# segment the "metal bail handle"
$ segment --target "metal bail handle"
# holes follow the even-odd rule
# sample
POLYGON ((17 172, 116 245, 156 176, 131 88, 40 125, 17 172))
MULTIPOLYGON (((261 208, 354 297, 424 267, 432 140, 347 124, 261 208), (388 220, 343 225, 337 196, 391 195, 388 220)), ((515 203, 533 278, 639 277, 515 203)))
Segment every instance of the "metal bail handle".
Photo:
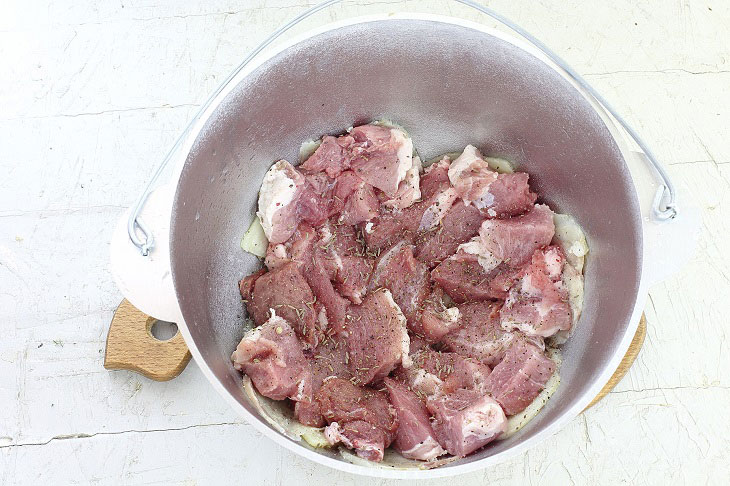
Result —
MULTIPOLYGON (((678 213, 676 190, 667 172, 641 137, 604 97, 599 94, 584 78, 569 66, 566 62, 547 46, 518 25, 495 11, 472 0, 451 0, 476 10, 494 19, 518 34, 536 47, 597 101, 619 123, 646 155, 649 162, 656 172, 662 183, 654 199, 653 210, 654 217, 659 220, 673 219, 678 213)), ((344 0, 326 0, 306 10, 276 30, 256 47, 229 75, 200 107, 188 125, 167 154, 149 182, 134 204, 128 220, 128 232, 130 240, 140 251, 143 256, 147 256, 154 247, 154 238, 151 232, 142 222, 139 215, 152 188, 164 169, 182 144, 193 126, 232 79, 269 45, 301 21, 328 7, 346 1, 344 0), (137 235, 139 230, 141 238, 137 235)))

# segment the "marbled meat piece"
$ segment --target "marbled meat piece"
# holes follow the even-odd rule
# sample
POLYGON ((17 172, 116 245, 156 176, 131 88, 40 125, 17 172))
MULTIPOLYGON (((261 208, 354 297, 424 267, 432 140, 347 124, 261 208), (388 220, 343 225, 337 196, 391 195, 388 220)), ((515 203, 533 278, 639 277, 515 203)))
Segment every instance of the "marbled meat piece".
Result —
POLYGON ((294 262, 299 266, 303 265, 311 258, 312 252, 312 248, 315 243, 316 237, 316 233, 313 227, 306 223, 300 223, 293 235, 286 242, 280 243, 269 243, 264 263, 270 271, 285 264, 290 262, 294 262))
MULTIPOLYGON (((322 304, 327 320, 317 319, 317 330, 323 332, 329 329, 334 329, 336 332, 342 329, 344 325, 346 312, 349 305, 349 301, 337 293, 331 281, 328 276, 320 255, 316 255, 313 259, 307 261, 304 266, 302 272, 310 288, 316 299, 316 303, 322 304)), ((318 334, 316 343, 322 338, 322 334, 318 334)), ((304 303, 311 308, 311 304, 304 303)))
POLYGON ((393 441, 398 425, 396 412, 385 393, 368 388, 355 386, 348 380, 340 378, 328 378, 322 385, 316 395, 322 414, 329 424, 325 429, 325 436, 331 444, 341 443, 350 448, 355 449, 357 454, 366 459, 376 462, 382 460, 384 451, 393 441))
POLYGON ((434 419, 432 423, 437 440, 452 455, 462 457, 482 447, 498 437, 506 430, 507 419, 499 403, 489 396, 476 390, 459 389, 451 393, 429 397, 426 402, 427 406, 434 419))
POLYGON ((349 147, 351 160, 350 165, 353 171, 367 183, 379 189, 391 198, 396 196, 400 182, 404 180, 413 163, 413 142, 402 129, 373 125, 362 125, 352 129, 349 135, 357 142, 349 147))
POLYGON ((458 200, 445 213, 440 223, 434 230, 423 233, 417 237, 415 254, 418 260, 422 261, 432 268, 445 259, 456 252, 460 244, 464 243, 477 234, 484 218, 478 210, 472 206, 468 206, 458 200))
POLYGON ((312 393, 305 394, 300 400, 296 402, 294 410, 296 418, 303 424, 316 427, 325 426, 325 421, 319 407, 319 402, 314 398, 324 382, 331 377, 335 377, 350 380, 353 376, 349 364, 349 355, 344 337, 334 334, 327 337, 314 349, 304 354, 311 368, 312 377, 311 381, 312 385, 308 389, 312 393))
POLYGON ((396 412, 398 423, 398 427, 395 435, 394 448, 406 458, 427 461, 435 458, 446 453, 436 439, 430 420, 430 415, 423 401, 405 385, 388 377, 384 381, 392 404, 396 412))
POLYGON ((504 262, 513 267, 519 267, 528 263, 535 250, 547 246, 553 238, 555 227, 553 221, 553 213, 547 205, 537 204, 531 210, 523 215, 505 219, 488 219, 483 222, 479 231, 479 237, 478 241, 482 249, 480 256, 493 259, 495 268, 500 262, 504 262))
POLYGON ((387 288, 391 293, 395 302, 407 320, 409 327, 418 329, 422 306, 430 290, 428 267, 416 260, 413 255, 413 246, 404 241, 402 241, 380 255, 373 271, 369 285, 369 289, 387 288))
POLYGON ((494 366, 502 360, 507 350, 519 333, 504 330, 501 325, 499 312, 501 305, 495 302, 472 302, 459 305, 460 317, 459 327, 445 336, 442 341, 447 350, 457 353, 462 356, 473 358, 490 366, 494 366))
MULTIPOLYGON (((489 367, 478 360, 460 355, 456 353, 431 350, 426 350, 419 353, 412 354, 411 359, 415 368, 420 368, 438 378, 441 382, 436 393, 450 393, 461 388, 473 389, 484 392, 484 384, 491 371, 489 367)), ((425 395, 427 390, 421 390, 425 395)), ((417 384, 413 386, 418 389, 417 384)))
POLYGON ((419 208, 419 203, 399 213, 389 212, 383 213, 369 222, 361 226, 367 247, 372 251, 381 251, 386 249, 398 242, 403 240, 411 242, 415 236, 420 220, 420 214, 416 214, 419 208))
POLYGON ((495 275, 493 271, 486 271, 479 262, 477 255, 460 251, 447 258, 437 266, 431 273, 433 280, 456 302, 461 303, 471 301, 482 301, 497 298, 496 294, 491 287, 491 280, 495 275))
POLYGON ((459 327, 460 315, 459 309, 453 305, 453 301, 445 293, 441 287, 436 286, 425 300, 420 322, 420 328, 415 332, 421 335, 429 342, 436 342, 455 329, 459 327))
POLYGON ((355 225, 364 222, 370 221, 378 215, 380 203, 373 187, 361 180, 353 192, 346 197, 339 220, 343 223, 350 225, 355 225))
POLYGON ((442 352, 427 348, 410 354, 411 366, 399 368, 393 377, 407 386, 421 399, 431 396, 449 393, 461 388, 475 389, 484 392, 486 379, 490 373, 490 368, 477 360, 450 352, 442 352))
POLYGON ((480 152, 472 145, 467 145, 462 154, 451 163, 448 173, 449 179, 456 191, 459 197, 468 205, 473 205, 479 209, 486 207, 493 197, 488 191, 491 184, 497 180, 498 173, 489 168, 488 164, 483 158, 480 152))
POLYGON ((448 173, 450 167, 451 161, 447 155, 438 161, 433 163, 426 168, 420 182, 421 184, 421 196, 424 200, 429 199, 438 193, 442 192, 450 187, 450 183, 448 173))
POLYGON ((485 216, 493 218, 498 217, 502 218, 521 214, 527 211, 534 203, 537 198, 536 194, 530 191, 527 173, 499 174, 491 170, 479 151, 474 146, 468 145, 464 151, 451 165, 449 172, 449 176, 458 194, 465 202, 478 208, 485 216))
POLYGON ((546 356, 543 350, 523 339, 516 339, 507 351, 502 361, 494 367, 491 375, 487 378, 486 387, 489 392, 500 404, 507 415, 514 415, 522 411, 536 398, 556 369, 555 363, 546 356))
POLYGON ((497 217, 502 218, 519 215, 529 210, 534 204, 537 198, 537 194, 531 191, 528 183, 529 177, 528 173, 517 172, 508 174, 499 174, 494 182, 491 183, 487 191, 491 196, 487 205, 481 211, 491 217, 497 217))
POLYGON ((247 332, 238 345, 232 357, 235 369, 242 371, 250 377, 257 391, 266 397, 276 400, 287 398, 300 401, 306 394, 311 392, 312 373, 303 353, 301 344, 291 326, 282 318, 275 314, 263 324, 247 332))
POLYGON ((416 202, 402 211, 385 211, 364 228, 364 234, 367 245, 371 250, 382 250, 402 240, 413 241, 418 233, 422 232, 424 228, 436 230, 440 223, 441 219, 454 202, 457 196, 450 186, 447 174, 449 163, 448 157, 428 167, 421 178, 421 200, 416 202))
POLYGON ((321 334, 317 321, 317 315, 314 308, 315 299, 311 288, 295 263, 290 262, 260 276, 255 282, 251 298, 247 301, 247 309, 256 324, 261 325, 269 319, 272 310, 290 324, 306 344, 316 345, 321 334))
POLYGON ((530 265, 521 273, 521 277, 510 290, 504 305, 500 312, 501 326, 506 329, 517 329, 531 336, 549 337, 560 331, 566 331, 570 329, 573 321, 568 292, 563 282, 562 277, 565 264, 565 256, 562 250, 556 246, 551 246, 535 252, 530 265))
POLYGON ((350 158, 347 150, 356 142, 350 135, 340 136, 341 137, 328 136, 324 136, 319 147, 300 165, 300 169, 311 172, 325 172, 330 178, 335 178, 350 167, 350 158))
POLYGON ((385 377, 399 364, 408 362, 409 345, 410 341, 406 325, 406 320, 393 298, 389 290, 384 289, 368 293, 361 305, 351 305, 346 320, 346 330, 350 365, 357 384, 366 384, 378 381, 385 377))
POLYGON ((387 199, 382 202, 382 206, 396 211, 400 211, 412 205, 421 199, 420 180, 420 174, 422 170, 422 164, 420 158, 416 156, 413 159, 413 164, 406 174, 405 179, 400 182, 397 192, 394 197, 387 199))
POLYGON ((374 266, 374 259, 355 255, 341 257, 341 267, 335 277, 336 283, 335 285, 338 292, 355 304, 361 304, 367 290, 367 286, 374 266))
POLYGON ((254 273, 243 278, 239 283, 239 290, 243 300, 244 304, 248 305, 251 300, 253 296, 253 291, 255 283, 258 279, 258 278, 267 273, 267 269, 261 269, 254 273))

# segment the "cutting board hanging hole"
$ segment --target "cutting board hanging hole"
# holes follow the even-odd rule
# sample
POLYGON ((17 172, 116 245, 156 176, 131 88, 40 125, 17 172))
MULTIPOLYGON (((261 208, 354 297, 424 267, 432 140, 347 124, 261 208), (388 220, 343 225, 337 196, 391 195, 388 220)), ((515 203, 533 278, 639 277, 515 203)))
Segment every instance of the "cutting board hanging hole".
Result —
POLYGON ((159 320, 153 319, 150 328, 150 334, 156 339, 160 341, 167 341, 171 339, 176 336, 179 331, 177 326, 175 323, 159 320))

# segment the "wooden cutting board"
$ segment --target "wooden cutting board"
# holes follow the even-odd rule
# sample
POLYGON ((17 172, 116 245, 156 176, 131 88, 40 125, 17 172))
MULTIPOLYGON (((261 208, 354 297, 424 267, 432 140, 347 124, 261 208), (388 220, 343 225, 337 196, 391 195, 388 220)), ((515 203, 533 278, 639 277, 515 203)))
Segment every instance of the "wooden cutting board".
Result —
MULTIPOLYGON (((167 381, 179 375, 191 359, 191 355, 179 331, 170 340, 162 341, 153 336, 151 330, 156 320, 140 311, 125 299, 120 303, 112 319, 107 339, 104 367, 111 370, 121 369, 135 371, 153 380, 160 381, 167 381)), ((641 350, 646 334, 646 317, 642 315, 637 331, 626 354, 613 375, 592 402, 587 406, 586 410, 606 396, 626 374, 641 350)))

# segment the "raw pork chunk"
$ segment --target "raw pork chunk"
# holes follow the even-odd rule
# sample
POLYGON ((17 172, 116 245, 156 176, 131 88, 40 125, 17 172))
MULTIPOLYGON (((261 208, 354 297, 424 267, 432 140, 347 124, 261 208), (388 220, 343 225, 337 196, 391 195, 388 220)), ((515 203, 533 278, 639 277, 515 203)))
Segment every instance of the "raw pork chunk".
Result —
POLYGON ((294 262, 300 267, 310 260, 312 255, 312 248, 315 242, 317 236, 313 227, 306 223, 301 223, 293 234, 290 239, 282 243, 269 243, 264 263, 269 270, 273 270, 290 262, 294 262))
POLYGON ((429 342, 437 342, 450 332, 458 327, 460 323, 460 312, 458 308, 452 305, 453 303, 444 292, 442 288, 436 286, 425 301, 420 323, 420 329, 414 331, 429 342))
POLYGON ((393 299, 389 290, 380 290, 369 293, 361 305, 352 305, 349 310, 346 322, 347 341, 350 367, 353 372, 357 384, 366 384, 378 381, 385 377, 400 363, 408 363, 409 341, 405 318, 393 299))
POLYGON ((472 205, 481 210, 484 215, 491 218, 513 216, 520 214, 528 210, 535 202, 537 195, 530 191, 528 182, 529 176, 525 173, 498 174, 491 170, 479 151, 474 146, 468 145, 464 151, 451 165, 449 172, 449 177, 459 196, 468 204, 472 205))
POLYGON ((503 307, 500 312, 501 325, 505 329, 517 329, 531 336, 549 337, 560 331, 568 331, 572 325, 572 313, 569 302, 568 293, 562 280, 562 275, 565 264, 565 257, 563 251, 558 247, 552 246, 542 250, 536 251, 532 258, 532 263, 524 270, 520 279, 511 289, 503 307))
POLYGON ((494 259, 495 265, 500 262, 505 262, 513 267, 518 267, 528 263, 535 250, 549 244, 553 237, 554 233, 553 213, 548 206, 537 204, 525 215, 499 220, 487 220, 483 222, 479 232, 479 241, 482 247, 480 255, 486 258, 490 256, 494 259))
POLYGON ((342 378, 349 380, 353 376, 349 368, 347 345, 342 336, 334 335, 328 337, 313 350, 305 354, 311 368, 312 375, 311 386, 306 390, 312 393, 305 393, 303 397, 295 403, 294 413, 297 419, 303 424, 316 427, 325 426, 325 420, 320 411, 319 404, 315 397, 324 381, 332 377, 342 378))
POLYGON ((414 258, 412 245, 402 241, 381 255, 376 264, 369 285, 370 289, 387 288, 392 294, 394 300, 407 320, 410 329, 418 329, 422 306, 430 290, 428 267, 414 258))
POLYGON ((247 304, 248 310, 256 324, 260 325, 267 321, 273 312, 287 321, 304 341, 311 345, 316 345, 321 336, 321 330, 318 326, 317 314, 314 308, 315 299, 312 290, 304 277, 301 273, 296 263, 290 262, 258 277, 254 283, 252 295, 247 304))
POLYGON ((460 244, 464 243, 477 234, 484 218, 476 208, 465 205, 462 201, 457 201, 446 211, 439 225, 432 230, 424 233, 417 238, 416 257, 432 268, 452 254, 457 250, 460 244))
POLYGON ((348 154, 348 150, 355 141, 351 136, 347 135, 339 137, 329 136, 324 136, 320 145, 311 156, 300 165, 300 169, 311 172, 325 172, 330 178, 337 178, 344 171, 350 168, 350 162, 348 154))
POLYGON ((395 409, 398 420, 398 428, 395 435, 394 448, 406 458, 426 461, 431 460, 447 452, 437 442, 430 420, 430 416, 422 400, 406 386, 390 378, 385 378, 385 384, 389 393, 390 401, 395 409))
POLYGON ((328 276, 334 283, 335 287, 339 294, 356 304, 360 304, 366 291, 374 263, 374 259, 364 246, 364 241, 355 227, 330 221, 319 228, 320 239, 315 245, 315 253, 319 255, 318 264, 323 266, 328 276))
POLYGON ((391 211, 383 212, 380 216, 364 227, 364 234, 367 245, 371 250, 383 250, 402 240, 413 242, 418 234, 437 230, 442 219, 456 199, 456 193, 450 186, 447 174, 449 164, 448 157, 428 167, 420 180, 421 186, 421 200, 400 211, 391 211))
POLYGON ((493 302, 474 302, 458 306, 461 316, 460 327, 445 336, 442 341, 448 350, 455 352, 463 356, 474 358, 490 366, 496 366, 503 358, 506 351, 510 346, 518 333, 504 330, 501 326, 499 313, 500 305, 493 302))
POLYGON ((554 227, 551 210, 545 205, 538 205, 522 216, 499 220, 484 220, 479 231, 479 236, 466 243, 459 246, 457 252, 446 259, 433 270, 432 277, 456 302, 505 298, 507 291, 518 277, 519 269, 529 262, 532 255, 536 250, 549 244, 554 234, 554 227))
POLYGON ((433 428, 439 443, 451 454, 458 457, 462 457, 482 447, 496 438, 505 431, 507 422, 506 416, 499 403, 489 396, 476 390, 460 389, 450 394, 433 396, 427 399, 427 407, 434 417, 433 428))
POLYGON ((556 369, 555 363, 547 357, 541 349, 523 339, 517 339, 507 351, 504 358, 492 371, 486 382, 486 388, 502 407, 507 415, 513 415, 522 411, 536 398, 556 369))
POLYGON ((400 182, 404 180, 408 172, 413 167, 413 145, 411 140, 403 130, 373 125, 362 125, 350 130, 350 136, 357 142, 350 147, 352 170, 366 182, 382 191, 389 197, 393 197, 397 195, 400 182))
POLYGON ((321 192, 323 181, 315 178, 307 178, 285 160, 280 160, 269 169, 264 177, 262 188, 259 194, 257 214, 261 222, 265 234, 270 243, 276 244, 285 242, 292 236, 301 222, 305 222, 315 226, 322 224, 329 217, 331 210, 328 200, 321 192))
POLYGON ((521 214, 529 210, 533 205, 537 198, 537 194, 531 192, 528 183, 529 175, 526 173, 512 173, 510 174, 499 174, 494 182, 489 187, 488 191, 493 197, 493 201, 487 208, 486 212, 489 217, 497 217, 502 218, 521 214))
POLYGON ((372 461, 381 461, 385 450, 393 441, 398 424, 398 420, 395 410, 388 400, 388 396, 383 392, 364 387, 355 386, 350 381, 340 378, 329 378, 322 385, 316 395, 323 415, 329 424, 325 429, 325 436, 331 444, 341 443, 350 448, 355 449, 359 456, 372 461))
POLYGON ((486 380, 490 373, 489 367, 474 359, 449 352, 439 352, 428 348, 411 354, 412 366, 401 368, 395 373, 395 377, 401 382, 405 384, 421 398, 450 393, 458 389, 465 388, 484 392, 486 380))
POLYGON ((444 289, 453 300, 460 303, 474 301, 480 301, 492 299, 505 299, 509 289, 517 279, 520 272, 520 268, 513 268, 506 264, 500 264, 490 270, 486 270, 480 261, 478 255, 461 250, 439 264, 431 273, 433 280, 444 289))
POLYGON ((299 341, 290 325, 282 318, 275 314, 263 324, 249 331, 240 342, 232 356, 235 369, 242 371, 250 377, 257 390, 264 396, 276 400, 287 398, 294 400, 302 400, 311 390, 312 374, 304 355, 299 341))
POLYGON ((461 155, 452 162, 448 172, 448 176, 458 195, 461 198, 468 204, 472 204, 478 208, 486 208, 493 198, 488 191, 491 184, 496 181, 498 174, 490 169, 487 162, 484 160, 478 150, 472 145, 468 145, 464 150, 461 155))

